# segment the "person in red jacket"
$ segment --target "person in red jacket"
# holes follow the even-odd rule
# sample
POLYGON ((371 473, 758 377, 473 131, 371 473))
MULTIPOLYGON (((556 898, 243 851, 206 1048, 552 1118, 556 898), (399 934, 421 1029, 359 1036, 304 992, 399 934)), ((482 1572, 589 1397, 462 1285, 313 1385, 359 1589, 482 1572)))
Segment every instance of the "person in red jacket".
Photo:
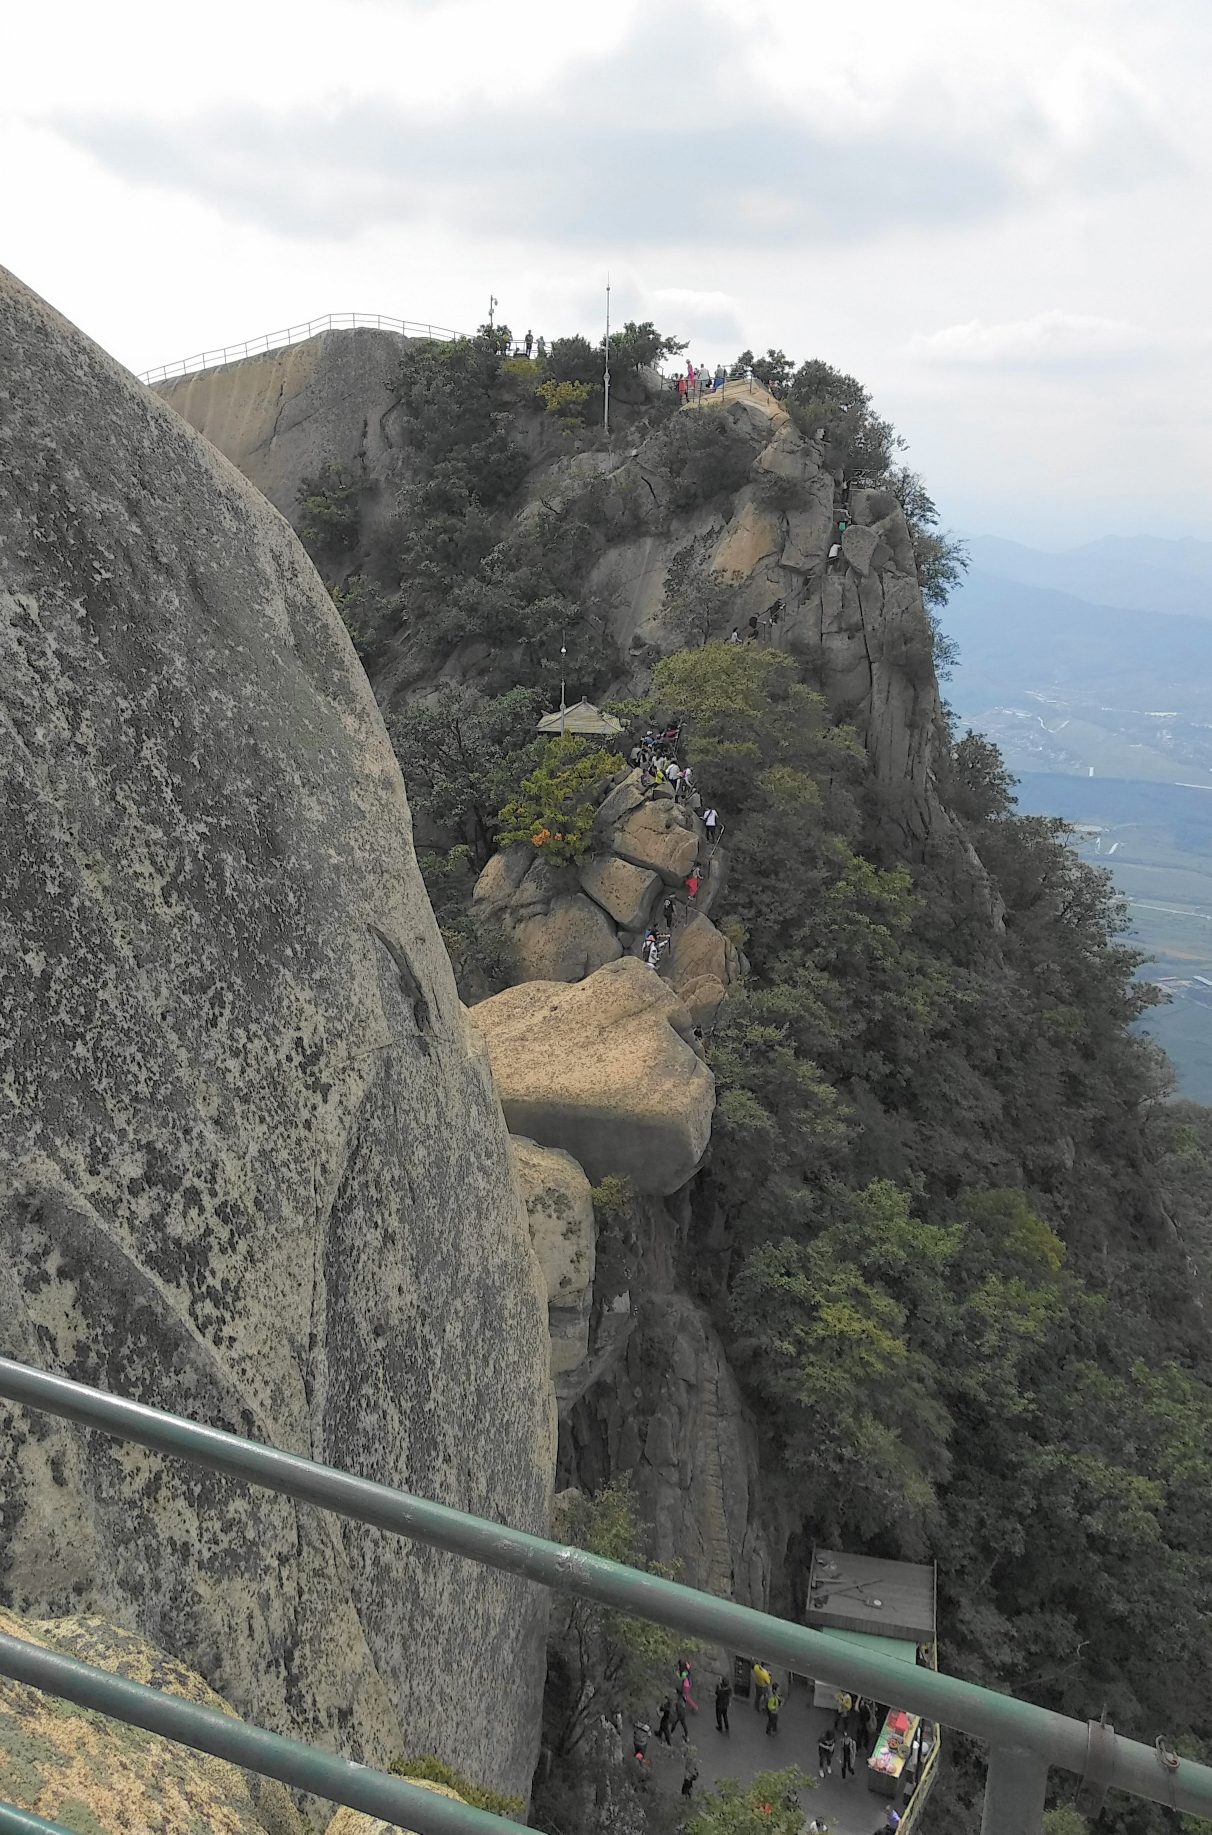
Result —
POLYGON ((699 888, 700 881, 696 869, 692 869, 690 875, 685 879, 684 884, 690 900, 694 899, 699 888))

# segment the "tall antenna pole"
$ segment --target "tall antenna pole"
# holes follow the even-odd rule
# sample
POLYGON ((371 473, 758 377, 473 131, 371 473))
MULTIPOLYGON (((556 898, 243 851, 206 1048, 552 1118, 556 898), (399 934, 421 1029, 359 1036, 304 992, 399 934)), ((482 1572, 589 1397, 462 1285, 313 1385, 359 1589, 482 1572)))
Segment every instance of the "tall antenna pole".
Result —
POLYGON ((494 323, 494 315, 495 307, 499 302, 496 297, 490 295, 489 320, 488 318, 489 327, 492 328, 494 323))
POLYGON ((567 644, 567 631, 565 627, 562 633, 561 654, 561 723, 560 730, 563 737, 565 730, 566 698, 566 666, 567 644))
POLYGON ((610 377, 609 354, 610 326, 610 280, 608 272, 606 284, 606 325, 604 381, 604 431, 609 434, 610 377))

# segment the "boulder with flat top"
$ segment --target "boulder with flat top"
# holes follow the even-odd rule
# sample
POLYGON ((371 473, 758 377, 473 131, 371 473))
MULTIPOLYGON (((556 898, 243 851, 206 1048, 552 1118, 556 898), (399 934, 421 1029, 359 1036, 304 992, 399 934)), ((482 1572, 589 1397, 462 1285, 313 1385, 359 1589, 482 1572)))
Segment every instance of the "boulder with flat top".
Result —
POLYGON ((645 804, 626 818, 615 830, 611 845, 616 854, 633 865, 655 871, 668 885, 680 885, 690 872, 696 861, 699 845, 692 819, 671 802, 657 803, 645 804))
POLYGON ((614 855, 590 857, 580 868, 580 883, 586 893, 624 930, 641 931, 649 922, 654 905, 664 883, 659 874, 650 869, 636 866, 614 855))
POLYGON ((629 956, 604 967, 574 986, 538 981, 521 984, 476 1005, 470 1016, 486 1042, 495 1082, 511 1131, 572 1154, 595 1185, 610 1174, 629 1177, 640 1191, 667 1195, 681 1187, 698 1167, 708 1142, 714 1102, 714 1078, 693 1047, 693 1022, 684 1004, 655 972, 629 956))

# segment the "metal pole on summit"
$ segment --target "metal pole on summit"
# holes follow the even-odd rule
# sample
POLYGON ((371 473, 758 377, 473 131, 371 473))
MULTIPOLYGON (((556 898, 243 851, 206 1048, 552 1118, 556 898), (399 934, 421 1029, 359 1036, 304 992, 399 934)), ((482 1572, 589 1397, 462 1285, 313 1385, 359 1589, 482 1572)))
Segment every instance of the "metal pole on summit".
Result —
POLYGON ((608 272, 606 284, 606 326, 604 350, 605 357, 604 368, 604 432, 609 434, 610 377, 609 354, 610 326, 610 281, 608 272))

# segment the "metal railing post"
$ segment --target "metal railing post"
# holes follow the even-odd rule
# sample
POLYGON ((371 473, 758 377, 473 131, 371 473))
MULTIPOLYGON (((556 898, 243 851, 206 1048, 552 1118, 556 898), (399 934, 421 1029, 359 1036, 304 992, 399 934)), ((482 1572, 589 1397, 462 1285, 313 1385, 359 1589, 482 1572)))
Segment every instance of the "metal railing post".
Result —
POLYGON ((990 1750, 986 1778, 981 1835, 1040 1835, 1048 1775, 1048 1760, 1037 1752, 1023 1747, 994 1745, 990 1750))

